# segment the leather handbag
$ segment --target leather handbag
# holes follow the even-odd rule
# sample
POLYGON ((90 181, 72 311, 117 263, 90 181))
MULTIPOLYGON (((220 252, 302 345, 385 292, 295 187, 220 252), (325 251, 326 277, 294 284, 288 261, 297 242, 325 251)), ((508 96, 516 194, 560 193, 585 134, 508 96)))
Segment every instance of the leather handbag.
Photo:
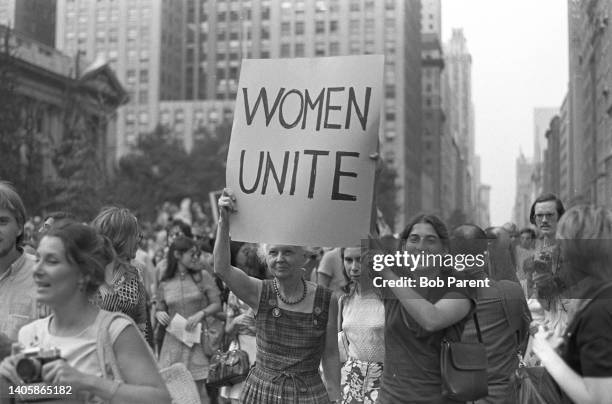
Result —
POLYGON ((482 338, 476 313, 474 312, 473 317, 479 343, 453 342, 445 337, 442 341, 441 345, 441 365, 442 395, 448 398, 460 401, 471 401, 479 399, 488 395, 488 388, 487 369, 488 365, 486 349, 482 341, 482 338))
POLYGON ((229 351, 223 352, 219 351, 210 358, 208 377, 206 384, 211 387, 231 386, 239 383, 245 380, 249 372, 250 368, 248 353, 240 348, 240 342, 236 337, 236 345, 232 344, 234 348, 230 347, 229 351))

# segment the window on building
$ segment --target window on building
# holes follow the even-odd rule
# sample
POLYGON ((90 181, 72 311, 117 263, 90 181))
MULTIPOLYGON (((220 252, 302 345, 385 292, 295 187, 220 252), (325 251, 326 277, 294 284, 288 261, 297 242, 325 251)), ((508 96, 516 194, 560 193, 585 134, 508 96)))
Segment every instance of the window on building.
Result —
POLYGON ((385 0, 385 9, 388 10, 394 10, 395 8, 395 0, 385 0))
POLYGON ((325 54, 325 43, 323 42, 316 42, 315 45, 315 56, 324 56, 325 54))
POLYGON ((270 7, 262 7, 261 12, 261 19, 264 20, 269 20, 270 18, 270 7))
POLYGON ((300 21, 299 21, 295 23, 295 34, 298 35, 303 35, 304 33, 304 22, 300 21))
POLYGON ((305 47, 303 43, 296 43, 295 46, 295 57, 304 57, 305 49, 305 47))
POLYGON ((290 44, 284 43, 285 44, 281 44, 280 56, 283 57, 290 57, 291 55, 291 48, 290 44))
POLYGON ((144 84, 148 83, 148 77, 149 77, 148 73, 148 69, 141 69, 139 75, 139 81, 144 84))
POLYGON ((132 8, 128 9, 128 21, 131 22, 137 22, 138 20, 138 9, 136 8, 132 8))
POLYGON ((359 34, 360 32, 360 20, 358 19, 351 19, 349 23, 349 33, 352 34, 359 34))
POLYGON ((338 30, 339 23, 337 20, 334 20, 330 21, 329 29, 330 33, 336 33, 338 30))
POLYGON ((317 34, 324 33, 325 31, 325 21, 318 20, 320 21, 316 21, 315 26, 315 31, 317 34))
POLYGON ((286 36, 291 34, 291 23, 289 22, 282 22, 281 25, 281 35, 286 36))
POLYGON ((393 84, 387 84, 385 87, 385 94, 386 98, 395 98, 395 85, 393 84))
POLYGON ((350 1, 349 10, 352 11, 356 11, 354 12, 360 11, 360 0, 352 0, 350 1))
POLYGON ((339 42, 331 42, 329 45, 329 55, 332 56, 338 56, 340 53, 340 46, 339 42))

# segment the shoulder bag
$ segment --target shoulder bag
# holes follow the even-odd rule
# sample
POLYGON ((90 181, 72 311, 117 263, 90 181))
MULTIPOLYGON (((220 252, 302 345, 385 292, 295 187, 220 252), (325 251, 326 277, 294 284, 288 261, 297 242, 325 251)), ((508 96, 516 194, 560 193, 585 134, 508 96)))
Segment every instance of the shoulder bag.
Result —
POLYGON ((473 401, 479 399, 488 395, 488 388, 487 369, 488 365, 486 349, 483 343, 476 312, 474 311, 473 317, 479 343, 454 342, 446 337, 443 338, 441 345, 441 365, 442 395, 448 398, 460 401, 473 401))
POLYGON ((240 383, 245 380, 249 372, 250 368, 248 353, 240 348, 240 343, 238 337, 235 338, 236 345, 231 344, 229 350, 225 352, 219 351, 210 358, 208 377, 206 384, 211 387, 229 386, 240 383))

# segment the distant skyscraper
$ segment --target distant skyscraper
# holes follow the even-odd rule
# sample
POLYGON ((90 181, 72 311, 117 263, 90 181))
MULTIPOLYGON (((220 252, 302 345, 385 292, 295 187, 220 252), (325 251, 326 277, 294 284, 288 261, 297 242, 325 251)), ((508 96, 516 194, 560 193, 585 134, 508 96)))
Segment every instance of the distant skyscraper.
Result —
POLYGON ((534 165, 532 160, 525 157, 522 151, 516 161, 516 189, 513 220, 519 228, 523 228, 529 226, 529 214, 531 205, 535 198, 532 192, 531 179, 534 169, 534 165))
POLYGON ((176 100, 183 99, 185 94, 183 75, 184 45, 184 0, 78 0, 57 0, 56 47, 66 53, 87 60, 102 59, 109 60, 119 79, 126 87, 130 96, 129 104, 119 110, 118 123, 118 157, 126 153, 135 141, 139 133, 151 131, 157 125, 160 100, 176 100))
POLYGON ((552 119, 558 112, 558 108, 548 107, 544 108, 534 108, 534 156, 533 158, 534 170, 532 178, 532 187, 536 196, 545 191, 545 178, 544 167, 547 143, 546 134, 552 119))
POLYGON ((472 124, 472 98, 471 94, 472 90, 471 73, 472 59, 467 47, 467 43, 462 29, 453 29, 451 38, 445 47, 445 57, 451 94, 450 110, 451 132, 456 139, 460 147, 462 154, 468 162, 472 162, 474 151, 474 144, 472 124))
POLYGON ((538 164, 543 162, 546 146, 546 133, 549 127, 550 122, 554 116, 558 114, 559 109, 555 107, 548 107, 544 108, 540 107, 534 109, 534 163, 538 164))
POLYGON ((480 184, 476 181, 481 175, 475 172, 476 168, 474 163, 475 153, 474 108, 472 100, 472 82, 471 78, 472 66, 472 59, 467 47, 467 42, 462 29, 453 29, 451 40, 444 46, 446 89, 444 93, 447 98, 444 102, 448 109, 446 116, 448 120, 448 130, 459 148, 461 156, 458 167, 460 177, 457 186, 457 194, 456 208, 465 214, 467 220, 476 220, 475 213, 476 207, 479 203, 478 196, 480 184))
POLYGON ((424 174, 431 178, 432 186, 432 200, 428 203, 422 202, 429 210, 445 219, 449 218, 455 205, 453 200, 449 198, 449 184, 445 184, 454 168, 447 163, 451 152, 448 148, 450 144, 444 140, 448 136, 445 125, 445 114, 442 96, 444 61, 441 40, 441 0, 422 0, 421 24, 422 56, 422 102, 423 116, 422 120, 423 132, 422 160, 424 174))
POLYGON ((40 42, 48 46, 55 47, 56 0, 0 0, 0 24, 10 27, 22 35, 40 42))

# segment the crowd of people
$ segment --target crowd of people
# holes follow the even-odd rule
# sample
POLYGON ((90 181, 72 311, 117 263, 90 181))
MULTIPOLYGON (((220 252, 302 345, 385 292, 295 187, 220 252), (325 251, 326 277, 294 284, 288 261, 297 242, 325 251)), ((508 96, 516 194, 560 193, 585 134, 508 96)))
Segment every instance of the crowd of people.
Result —
POLYGON ((549 402, 612 403, 612 267, 612 212, 598 206, 580 205, 565 211, 562 201, 550 193, 537 198, 528 213, 532 226, 521 230, 511 223, 484 229, 468 222, 450 230, 439 216, 419 213, 395 236, 380 218, 367 246, 352 245, 338 248, 233 242, 230 237, 230 217, 241 203, 229 188, 220 195, 216 232, 177 210, 166 215, 160 228, 143 225, 130 210, 118 207, 104 207, 95 218, 76 218, 69 212, 58 212, 30 221, 16 189, 0 181, 0 320, 0 400, 18 399, 11 388, 40 381, 50 386, 71 386, 74 394, 64 399, 82 403, 169 403, 171 399, 160 370, 181 362, 187 369, 203 403, 458 403, 441 388, 444 382, 441 368, 442 341, 482 342, 486 348, 488 395, 479 398, 476 403, 519 403, 522 385, 516 371, 524 365, 545 377, 531 380, 534 390, 546 380, 555 396, 549 402), (372 271, 372 254, 397 252, 485 256, 485 265, 467 264, 461 270, 443 265, 422 265, 409 269, 394 265, 372 271), (240 349, 247 353, 251 367, 246 380, 219 388, 207 384, 211 362, 217 350, 240 349), (60 352, 31 376, 18 366, 31 350, 42 357, 45 352, 60 352), (441 287, 428 282, 411 287, 388 287, 403 278, 443 281, 441 287), (201 330, 202 339, 190 344, 173 330, 180 320, 186 333, 201 330), (458 287, 450 279, 488 280, 486 287, 458 287), (374 287, 372 277, 381 276, 387 287, 374 287), (107 350, 98 349, 104 340, 107 350))

